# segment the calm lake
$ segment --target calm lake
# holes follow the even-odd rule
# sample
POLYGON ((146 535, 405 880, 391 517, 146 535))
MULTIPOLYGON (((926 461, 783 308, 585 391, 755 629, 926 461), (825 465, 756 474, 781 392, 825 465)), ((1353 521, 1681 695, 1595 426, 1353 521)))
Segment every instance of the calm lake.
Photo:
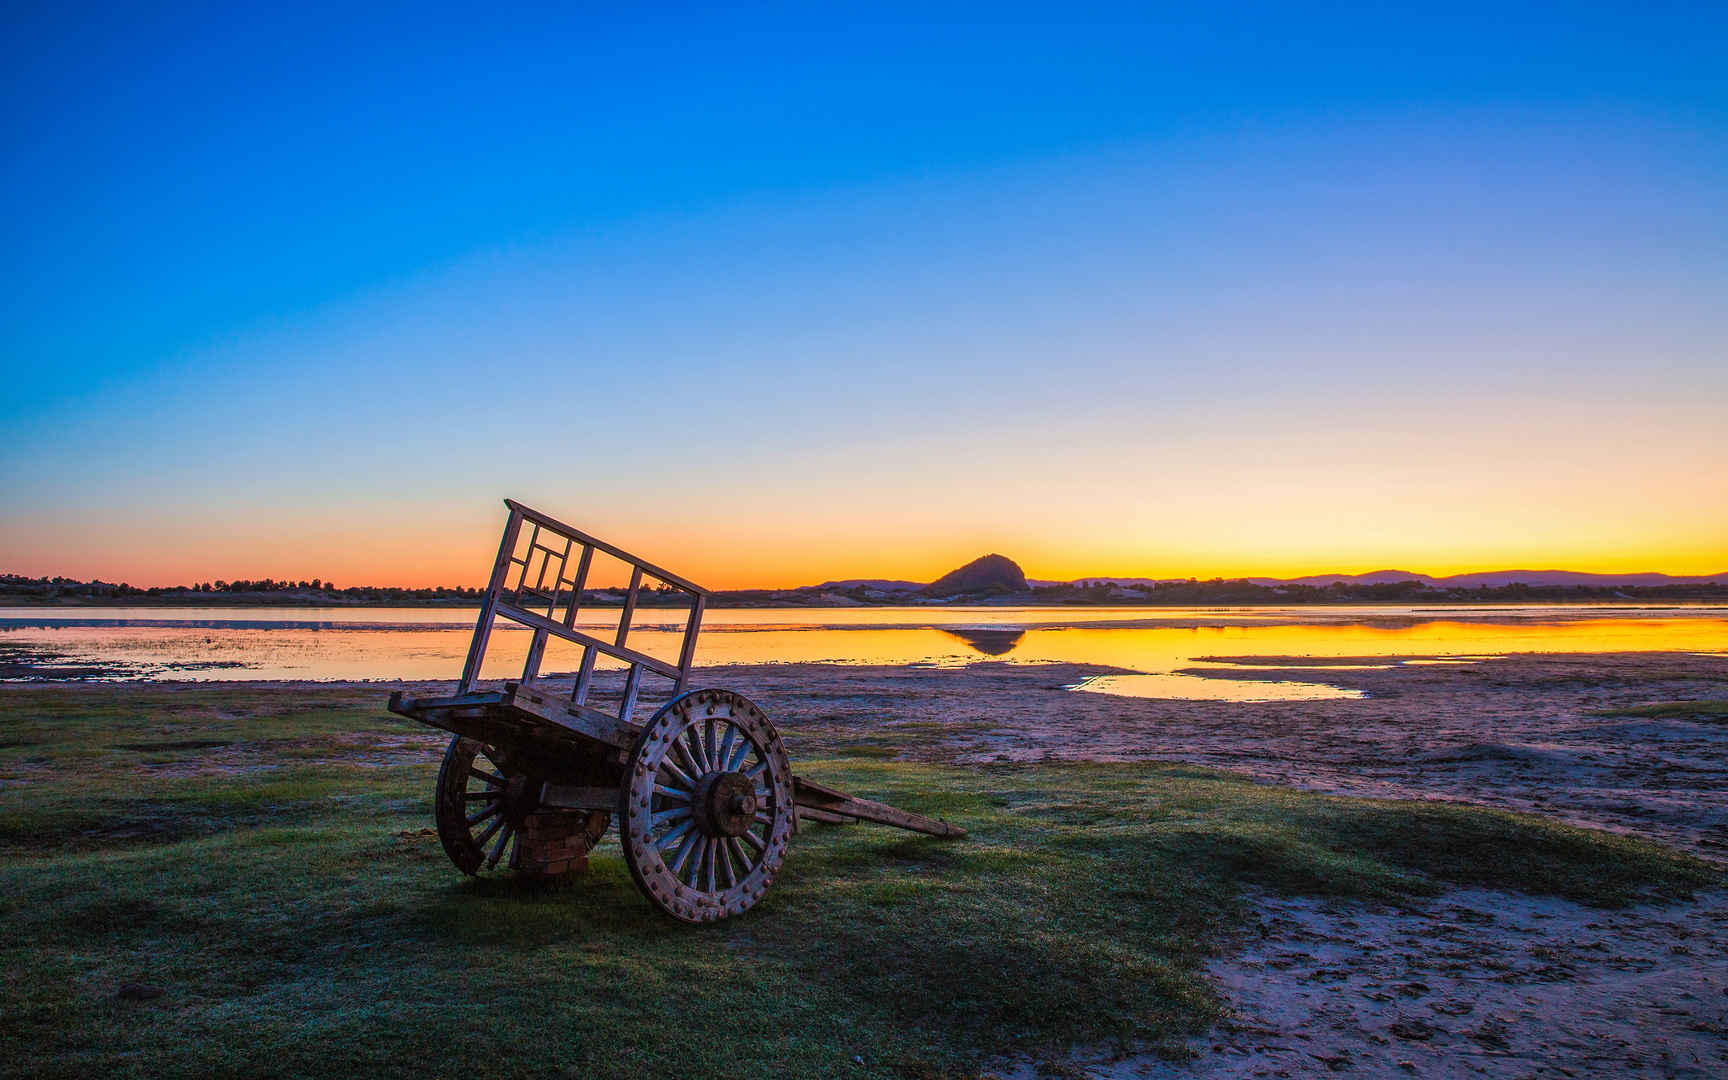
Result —
MULTIPOLYGON (((1100 676, 1075 688, 1121 694, 1237 700, 1353 696, 1323 682, 1324 660, 1355 657, 1392 657, 1403 663, 1469 663, 1473 658, 1515 652, 1678 651, 1728 654, 1728 606, 1574 606, 1498 605, 1469 607, 1033 608, 897 607, 715 610, 707 613, 697 654, 699 666, 796 662, 953 666, 981 662, 1070 662, 1114 667, 1140 674, 1100 676), (1258 658, 1303 658, 1316 669, 1312 681, 1268 682, 1177 674, 1177 668, 1226 673, 1258 658), (1234 657, 1230 665, 1198 662, 1205 657, 1234 657)), ((0 608, 0 649, 32 659, 35 679, 96 665, 104 678, 216 680, 453 680, 458 676, 477 612, 459 608, 67 608, 0 608)), ((638 610, 629 634, 630 645, 659 656, 674 656, 682 625, 678 613, 638 610)), ((508 677, 519 670, 530 634, 502 620, 489 652, 486 677, 508 677)), ((592 632, 615 633, 618 609, 585 610, 577 625, 592 632)), ((542 670, 573 671, 578 651, 559 652, 555 641, 542 670)))

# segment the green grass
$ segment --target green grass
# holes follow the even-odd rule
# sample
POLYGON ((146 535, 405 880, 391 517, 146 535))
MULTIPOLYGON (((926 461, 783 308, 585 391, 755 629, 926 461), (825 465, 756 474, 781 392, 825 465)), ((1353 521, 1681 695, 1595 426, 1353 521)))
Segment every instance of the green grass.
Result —
POLYGON ((1662 702, 1593 711, 1591 715, 1607 717, 1679 718, 1698 718, 1705 719, 1728 718, 1728 699, 1707 699, 1662 702))
POLYGON ((585 877, 565 888, 532 888, 459 876, 427 830, 439 739, 427 733, 409 764, 399 740, 417 729, 388 718, 360 691, 220 690, 181 693, 137 687, 0 693, 0 994, 0 1071, 38 1076, 353 1073, 378 1075, 669 1077, 748 1070, 757 1077, 967 1077, 998 1055, 1052 1056, 1075 1044, 1174 1045, 1218 1018, 1222 1005, 1200 976, 1200 965, 1244 919, 1255 887, 1293 895, 1407 898, 1462 883, 1525 890, 1601 905, 1677 898, 1722 882, 1720 869, 1648 843, 1523 816, 1448 805, 1352 801, 1245 783, 1227 774, 1177 766, 1071 765, 963 769, 880 760, 880 739, 795 765, 843 788, 965 823, 972 836, 948 842, 870 826, 812 827, 797 839, 782 876, 759 907, 741 919, 692 929, 657 916, 637 894, 610 838, 585 877), (119 996, 128 983, 161 989, 150 1001, 119 996), (230 746, 158 749, 202 740, 230 746))

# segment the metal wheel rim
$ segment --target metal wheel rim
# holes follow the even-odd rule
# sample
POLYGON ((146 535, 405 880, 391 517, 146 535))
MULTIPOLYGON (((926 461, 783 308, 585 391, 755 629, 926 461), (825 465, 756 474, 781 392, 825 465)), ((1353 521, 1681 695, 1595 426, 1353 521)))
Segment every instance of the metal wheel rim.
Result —
POLYGON ((619 818, 625 858, 638 887, 660 910, 684 922, 701 923, 740 914, 759 901, 783 863, 792 828, 792 783, 789 763, 777 732, 763 712, 736 692, 704 689, 683 695, 666 704, 647 725, 632 750, 620 799, 619 818), (695 799, 698 787, 721 774, 748 776, 754 785, 755 806, 744 835, 710 835, 698 827, 695 799))

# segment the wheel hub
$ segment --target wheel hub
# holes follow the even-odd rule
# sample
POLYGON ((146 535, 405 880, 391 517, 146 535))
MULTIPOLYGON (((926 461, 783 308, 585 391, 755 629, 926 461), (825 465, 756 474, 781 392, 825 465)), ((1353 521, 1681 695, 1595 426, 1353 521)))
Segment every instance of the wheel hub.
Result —
POLYGON ((696 828, 708 837, 739 837, 744 835, 754 820, 759 808, 755 787, 750 778, 739 772, 714 772, 699 779, 692 801, 692 809, 696 828))

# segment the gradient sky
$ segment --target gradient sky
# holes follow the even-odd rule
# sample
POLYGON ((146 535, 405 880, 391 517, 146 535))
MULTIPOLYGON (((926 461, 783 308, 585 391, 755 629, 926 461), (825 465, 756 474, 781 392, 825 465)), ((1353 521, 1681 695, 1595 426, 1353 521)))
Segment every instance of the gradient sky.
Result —
POLYGON ((1723 4, 1401 5, 875 5, 632 10, 352 5, 266 13, 232 5, 119 10, 11 4, 0 15, 0 371, 0 570, 148 583, 265 576, 413 585, 482 580, 510 494, 715 587, 798 584, 840 576, 932 577, 986 550, 1011 554, 1034 576, 1276 574, 1402 568, 1439 573, 1520 566, 1700 573, 1728 570, 1728 15, 1723 4))

